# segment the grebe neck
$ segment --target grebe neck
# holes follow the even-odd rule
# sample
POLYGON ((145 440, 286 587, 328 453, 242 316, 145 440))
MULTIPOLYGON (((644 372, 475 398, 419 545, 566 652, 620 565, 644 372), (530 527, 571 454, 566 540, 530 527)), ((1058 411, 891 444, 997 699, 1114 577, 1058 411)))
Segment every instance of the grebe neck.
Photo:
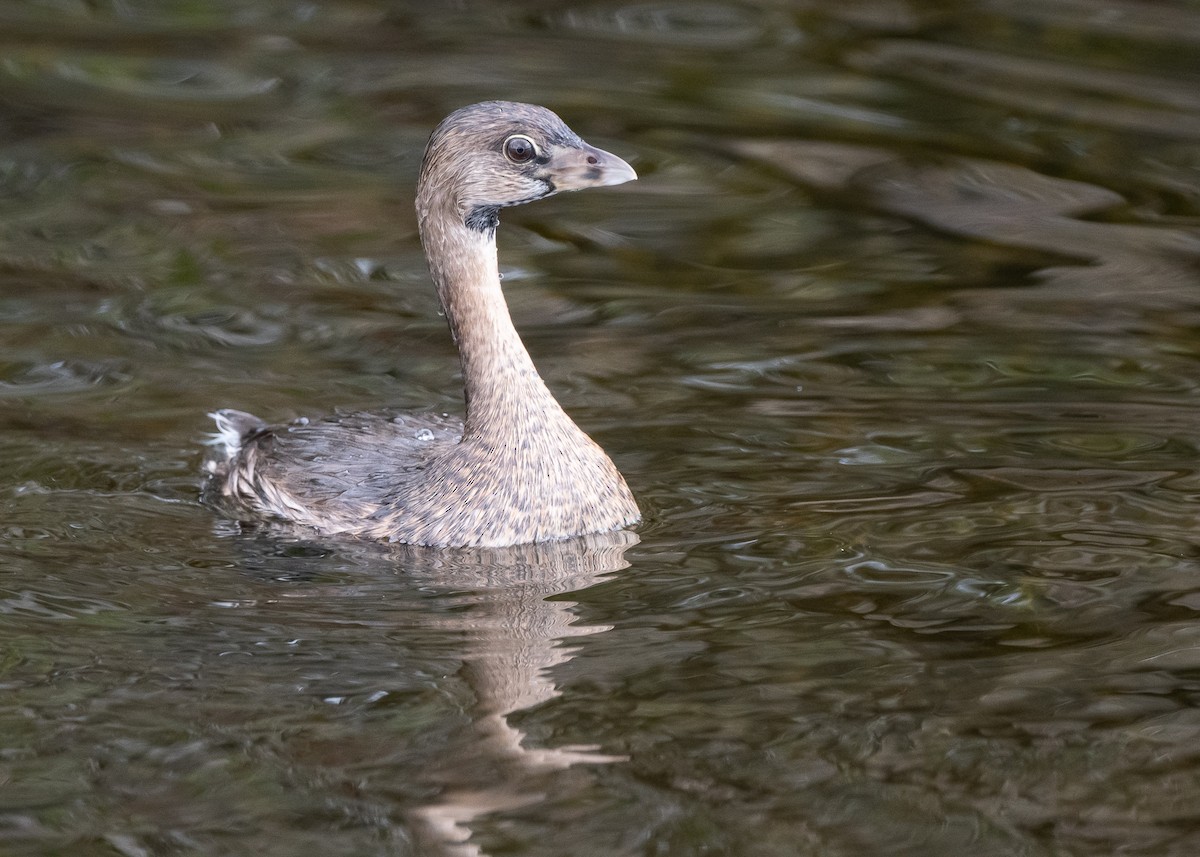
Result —
POLYGON ((562 424, 578 432, 543 382, 514 325, 500 283, 495 236, 495 213, 479 225, 448 211, 435 209, 420 216, 421 237, 438 296, 460 355, 464 379, 466 406, 464 440, 483 439, 495 442, 518 436, 532 425, 562 424))

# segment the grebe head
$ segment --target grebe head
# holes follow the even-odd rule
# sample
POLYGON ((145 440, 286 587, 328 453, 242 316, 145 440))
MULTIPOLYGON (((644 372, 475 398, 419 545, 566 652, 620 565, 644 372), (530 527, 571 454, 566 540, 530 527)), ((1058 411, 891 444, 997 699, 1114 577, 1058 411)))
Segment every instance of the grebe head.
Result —
POLYGON ((537 200, 559 192, 619 184, 636 179, 636 173, 623 159, 583 142, 554 112, 536 105, 511 102, 493 101, 466 106, 450 114, 433 132, 425 152, 418 189, 417 208, 422 220, 434 209, 450 207, 466 226, 477 232, 490 233, 496 229, 499 209, 537 200))

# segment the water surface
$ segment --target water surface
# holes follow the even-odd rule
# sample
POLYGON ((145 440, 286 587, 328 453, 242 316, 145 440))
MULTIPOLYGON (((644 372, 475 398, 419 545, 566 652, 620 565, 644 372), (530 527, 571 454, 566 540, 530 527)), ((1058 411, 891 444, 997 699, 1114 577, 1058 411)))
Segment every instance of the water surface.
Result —
POLYGON ((218 4, 10 0, 0 14, 0 853, 24 856, 291 855, 1192 855, 1200 848, 1200 471, 1200 8, 1193 2, 1031 2, 393 3, 224 0, 218 4), (551 389, 619 464, 648 514, 636 535, 501 552, 407 550, 242 527, 200 506, 196 491, 207 410, 234 406, 280 420, 342 407, 462 408, 454 353, 425 271, 410 204, 418 157, 430 128, 455 106, 495 96, 547 103, 587 139, 632 161, 640 182, 507 211, 499 237, 506 288, 517 324, 551 389))

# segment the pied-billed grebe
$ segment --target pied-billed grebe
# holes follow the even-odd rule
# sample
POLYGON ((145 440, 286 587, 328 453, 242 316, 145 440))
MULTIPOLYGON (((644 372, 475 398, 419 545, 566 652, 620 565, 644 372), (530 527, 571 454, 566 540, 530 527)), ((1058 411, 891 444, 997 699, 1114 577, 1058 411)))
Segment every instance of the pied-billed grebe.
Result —
POLYGON ((586 144, 551 111, 534 105, 498 101, 476 104, 453 112, 435 129, 425 151, 415 199, 420 235, 437 292, 461 356, 466 398, 465 421, 430 414, 354 413, 271 427, 255 416, 227 409, 213 414, 218 429, 206 467, 205 497, 236 517, 282 519, 329 533, 344 533, 419 545, 496 547, 548 541, 621 528, 639 521, 638 507, 622 476, 602 449, 574 424, 547 389, 513 326, 500 285, 495 238, 499 209, 540 199, 558 192, 625 183, 637 175, 622 159, 586 144))

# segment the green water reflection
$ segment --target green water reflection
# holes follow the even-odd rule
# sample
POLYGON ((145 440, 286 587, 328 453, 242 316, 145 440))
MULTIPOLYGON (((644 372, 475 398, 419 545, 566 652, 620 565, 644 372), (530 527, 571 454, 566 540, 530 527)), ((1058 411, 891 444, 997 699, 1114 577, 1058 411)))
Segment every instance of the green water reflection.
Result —
POLYGON ((321 854, 724 855, 1193 855, 1200 847, 1200 566, 1196 544, 1200 382, 1200 11, 1193 2, 713 2, 709 3, 97 2, 10 0, 0 9, 0 852, 14 855, 321 854), (378 404, 458 411, 457 362, 425 273, 410 202, 419 155, 429 129, 454 106, 495 96, 547 103, 591 141, 631 159, 642 180, 604 193, 574 195, 507 212, 500 236, 505 285, 517 324, 551 389, 619 464, 649 515, 634 539, 499 554, 408 552, 237 527, 196 502, 205 412, 239 406, 276 419, 378 404))

